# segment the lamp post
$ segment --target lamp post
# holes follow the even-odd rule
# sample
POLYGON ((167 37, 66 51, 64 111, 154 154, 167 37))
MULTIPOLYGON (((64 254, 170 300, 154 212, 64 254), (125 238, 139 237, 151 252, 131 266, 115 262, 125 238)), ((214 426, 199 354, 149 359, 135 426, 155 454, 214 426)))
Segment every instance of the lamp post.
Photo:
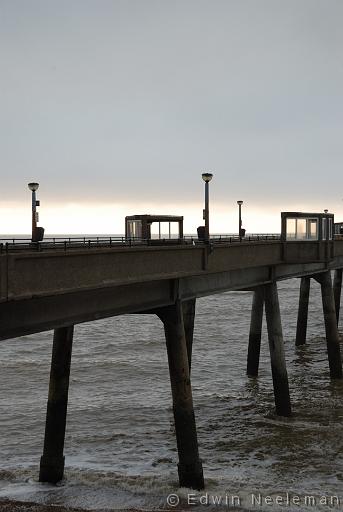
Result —
POLYGON ((328 240, 329 238, 329 220, 327 216, 328 212, 328 209, 324 209, 324 213, 326 217, 324 222, 325 226, 325 239, 328 240))
POLYGON ((204 180, 205 184, 205 207, 203 213, 203 218, 205 221, 205 242, 208 243, 209 241, 209 183, 214 175, 211 173, 202 173, 202 179, 204 180))
POLYGON ((240 242, 242 238, 242 224, 241 211, 241 207, 243 203, 243 201, 242 200, 238 200, 237 202, 239 209, 239 229, 238 231, 240 242))
MULTIPOLYGON (((325 218, 324 222, 324 226, 322 228, 325 226, 325 242, 326 240, 325 249, 325 256, 328 261, 329 255, 329 242, 330 236, 329 217, 327 216, 328 212, 328 209, 324 209, 325 218)), ((322 238, 324 238, 323 235, 322 238)))
POLYGON ((32 242, 36 241, 36 233, 37 229, 38 213, 36 209, 36 208, 40 203, 36 199, 36 192, 39 187, 39 184, 33 182, 28 184, 28 188, 32 191, 32 242))

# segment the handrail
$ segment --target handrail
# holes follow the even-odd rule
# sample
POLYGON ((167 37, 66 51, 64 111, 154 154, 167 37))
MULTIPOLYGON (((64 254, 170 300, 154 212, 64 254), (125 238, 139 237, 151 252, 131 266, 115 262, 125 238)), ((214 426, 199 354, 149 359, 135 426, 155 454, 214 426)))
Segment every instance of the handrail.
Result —
MULTIPOLYGON (((149 246, 160 245, 202 245, 207 245, 206 241, 197 237, 196 235, 187 235, 182 238, 158 238, 144 239, 136 237, 127 238, 124 236, 114 236, 104 237, 100 236, 78 237, 46 237, 40 242, 34 242, 29 238, 0 238, 0 253, 5 253, 23 250, 38 251, 43 251, 57 249, 69 250, 87 248, 87 249, 112 247, 135 247, 145 245, 149 246)), ((280 234, 249 234, 244 237, 240 237, 236 234, 216 234, 210 236, 209 242, 211 245, 224 244, 245 243, 263 241, 277 241, 281 239, 280 234)))
MULTIPOLYGON (((210 245, 211 247, 223 244, 233 245, 238 243, 243 244, 266 242, 274 242, 281 241, 281 235, 273 233, 269 234, 247 234, 243 237, 240 237, 236 234, 219 234, 211 235, 208 241, 199 238, 195 235, 186 235, 182 238, 156 238, 146 239, 135 237, 128 238, 124 236, 111 236, 105 237, 99 236, 81 237, 46 237, 40 242, 32 242, 30 238, 0 238, 0 254, 19 251, 36 251, 61 250, 66 251, 77 249, 112 248, 125 247, 152 246, 191 245, 203 246, 210 245)), ((343 240, 343 235, 335 235, 333 240, 343 240)), ((298 242, 304 242, 303 239, 298 242)), ((309 242, 314 240, 307 240, 309 242)), ((296 242, 292 241, 292 244, 296 242)))

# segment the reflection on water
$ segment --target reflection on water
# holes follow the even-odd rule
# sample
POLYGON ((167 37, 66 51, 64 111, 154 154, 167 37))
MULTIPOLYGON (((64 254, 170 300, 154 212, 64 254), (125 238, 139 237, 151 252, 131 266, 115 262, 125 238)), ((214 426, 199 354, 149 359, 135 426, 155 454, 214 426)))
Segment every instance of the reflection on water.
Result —
MULTIPOLYGON (((66 443, 66 480, 56 487, 37 483, 38 463, 42 451, 52 337, 52 333, 43 333, 3 342, 0 347, 1 425, 0 495, 10 495, 38 501, 88 507, 157 507, 166 504, 165 499, 172 489, 177 490, 177 460, 166 353, 161 322, 153 316, 131 315, 76 326, 75 332, 66 443)), ((299 282, 292 280, 279 284, 281 311, 294 417, 286 419, 275 416, 266 327, 264 323, 259 378, 249 378, 245 374, 251 300, 251 293, 227 293, 198 300, 193 352, 192 381, 199 442, 208 492, 220 494, 237 492, 242 498, 241 508, 249 508, 249 497, 253 491, 268 494, 286 493, 340 495, 343 501, 342 425, 343 411, 343 382, 330 382, 318 285, 312 285, 307 345, 294 348, 299 282)), ((259 510, 273 510, 273 506, 266 505, 259 510)))

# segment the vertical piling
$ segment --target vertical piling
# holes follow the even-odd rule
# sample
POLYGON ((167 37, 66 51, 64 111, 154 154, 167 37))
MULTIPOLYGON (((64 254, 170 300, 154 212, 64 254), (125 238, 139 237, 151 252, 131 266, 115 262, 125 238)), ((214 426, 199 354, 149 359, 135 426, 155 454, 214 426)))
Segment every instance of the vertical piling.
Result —
POLYGON ((321 292, 326 335, 327 348, 330 372, 330 378, 342 378, 342 365, 337 324, 334 296, 330 270, 316 276, 316 280, 321 284, 321 292))
POLYGON ((258 377, 261 341, 262 325, 263 315, 264 295, 264 291, 263 287, 258 287, 254 292, 252 305, 250 326, 249 339, 247 363, 247 375, 254 377, 258 377))
POLYGON ((164 324, 173 402, 173 407, 177 444, 179 459, 178 470, 180 486, 199 490, 204 488, 204 484, 202 464, 199 457, 195 418, 194 413, 186 342, 182 306, 181 302, 178 300, 175 305, 159 308, 156 312, 164 324))
POLYGON ((186 341, 187 351, 189 366, 189 372, 191 372, 192 350, 193 342, 194 324, 195 314, 196 298, 182 302, 184 326, 186 341))
POLYGON ((64 468, 64 457, 63 455, 66 421, 71 357, 74 325, 55 329, 54 333, 48 398, 44 445, 43 455, 40 462, 40 468, 39 481, 44 482, 56 483, 63 478, 64 468))
POLYGON ((295 343, 297 347, 306 343, 306 338, 308 318, 309 295, 310 291, 310 277, 302 277, 301 280, 299 296, 299 302, 297 322, 296 339, 295 343))
POLYGON ((334 296, 335 306, 336 316, 337 326, 339 322, 340 306, 341 299, 342 279, 342 269, 336 269, 334 275, 334 282, 333 286, 334 296))
POLYGON ((276 410, 276 414, 283 416, 291 416, 291 407, 288 380, 285 357, 280 311, 276 281, 265 286, 265 303, 268 334, 272 373, 276 410))

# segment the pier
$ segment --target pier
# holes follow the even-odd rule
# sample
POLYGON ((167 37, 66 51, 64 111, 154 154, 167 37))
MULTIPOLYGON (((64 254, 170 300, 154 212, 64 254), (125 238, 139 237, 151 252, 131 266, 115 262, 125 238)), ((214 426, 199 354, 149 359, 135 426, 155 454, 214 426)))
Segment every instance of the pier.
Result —
POLYGON ((125 314, 153 314, 159 317, 164 327, 171 385, 176 437, 179 460, 178 469, 180 485, 201 490, 205 485, 198 443, 192 396, 191 377, 192 349, 196 298, 236 290, 253 291, 249 338, 247 344, 247 374, 257 378, 258 372, 263 312, 266 316, 276 414, 289 417, 292 412, 285 357, 277 285, 278 281, 295 278, 300 280, 298 319, 295 337, 297 346, 306 343, 307 319, 311 279, 317 280, 321 288, 329 369, 331 379, 342 379, 342 365, 337 324, 339 319, 343 261, 343 239, 332 234, 333 215, 287 212, 282 215, 281 236, 206 237, 202 239, 184 237, 181 229, 178 238, 157 241, 126 237, 122 239, 68 239, 37 242, 8 240, 0 245, 0 339, 4 340, 41 331, 54 330, 44 447, 40 465, 39 480, 55 483, 64 477, 64 446, 73 333, 79 323, 125 314), (298 237, 303 219, 307 220, 306 236, 298 237), (317 230, 314 236, 314 218, 317 230))

